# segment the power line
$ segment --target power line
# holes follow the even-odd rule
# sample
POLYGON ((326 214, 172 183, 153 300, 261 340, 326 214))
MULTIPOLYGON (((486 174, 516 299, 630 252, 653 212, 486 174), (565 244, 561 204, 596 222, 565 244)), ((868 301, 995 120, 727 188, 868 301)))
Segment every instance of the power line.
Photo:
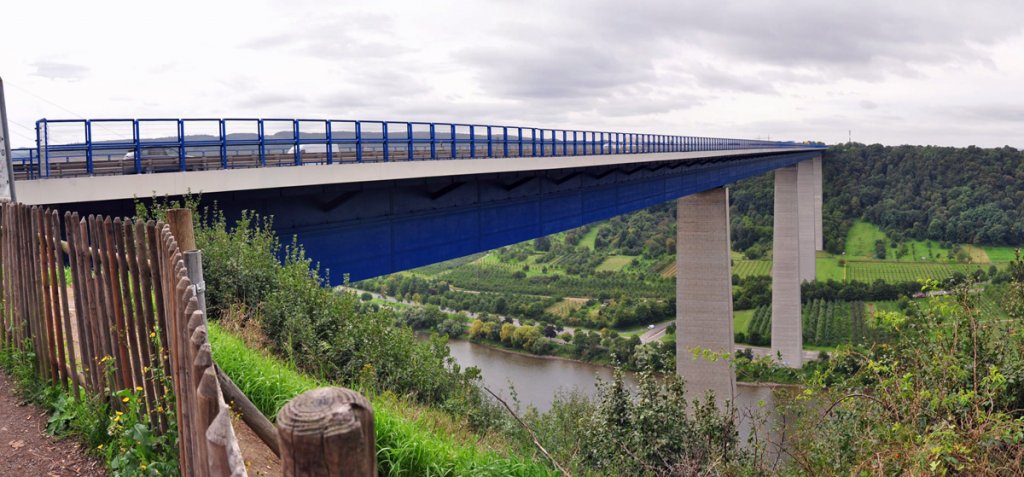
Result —
POLYGON ((80 119, 86 119, 85 117, 75 112, 68 109, 61 105, 49 100, 26 89, 20 86, 7 81, 6 83, 38 99, 54 106, 80 119))
POLYGON ((14 134, 22 137, 33 143, 35 142, 36 138, 30 136, 24 133, 17 130, 8 130, 14 134))
MULTIPOLYGON (((14 87, 38 99, 54 106, 78 118, 79 119, 86 120, 87 118, 63 106, 34 93, 20 86, 8 81, 4 83, 14 87)), ((127 139, 127 137, 119 133, 108 128, 101 123, 95 124, 100 128, 108 132, 121 139, 127 139)))

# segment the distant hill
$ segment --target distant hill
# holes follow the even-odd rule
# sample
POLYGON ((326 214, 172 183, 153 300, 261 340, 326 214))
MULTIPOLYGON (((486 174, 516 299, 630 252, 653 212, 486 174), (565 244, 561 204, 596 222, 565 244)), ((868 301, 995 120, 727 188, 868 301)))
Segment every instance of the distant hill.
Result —
POLYGON ((927 239, 957 243, 996 245, 1024 245, 1024 152, 1010 147, 984 149, 976 147, 894 146, 851 144, 833 147, 826 155, 825 169, 826 227, 832 230, 830 249, 839 250, 853 220, 860 219, 878 225, 894 240, 927 239))

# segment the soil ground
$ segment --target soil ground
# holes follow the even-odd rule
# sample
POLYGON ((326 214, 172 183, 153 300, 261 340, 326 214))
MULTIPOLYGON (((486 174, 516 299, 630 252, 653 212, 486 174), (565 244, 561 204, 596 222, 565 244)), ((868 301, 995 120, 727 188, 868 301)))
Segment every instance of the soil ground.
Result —
POLYGON ((71 439, 60 440, 49 435, 45 431, 48 415, 42 410, 34 406, 25 404, 17 395, 12 380, 4 373, 0 371, 0 476, 41 477, 60 476, 107 476, 105 467, 99 458, 87 455, 81 443, 71 439))
POLYGON ((281 475, 282 469, 280 460, 248 426, 240 418, 234 418, 233 424, 241 453, 246 465, 249 477, 265 477, 281 475))

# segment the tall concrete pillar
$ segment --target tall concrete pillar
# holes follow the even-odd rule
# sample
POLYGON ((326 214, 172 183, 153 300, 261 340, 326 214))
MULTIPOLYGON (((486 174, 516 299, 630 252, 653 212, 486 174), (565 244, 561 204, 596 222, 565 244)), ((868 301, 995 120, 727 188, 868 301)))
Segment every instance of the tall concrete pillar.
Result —
POLYGON ((699 355, 695 360, 693 350, 697 348, 715 353, 732 354, 734 349, 728 189, 718 188, 679 199, 677 203, 677 296, 677 364, 677 372, 687 381, 687 391, 690 398, 701 397, 709 390, 714 391, 719 408, 724 410, 726 401, 733 401, 735 396, 735 374, 728 359, 709 360, 699 355))
POLYGON ((798 165, 775 170, 772 278, 772 310, 771 345, 773 357, 780 354, 784 364, 791 367, 802 367, 802 337, 800 279, 800 262, 798 198, 798 165))
POLYGON ((814 176, 814 185, 815 189, 814 198, 814 218, 815 240, 815 251, 823 251, 823 227, 822 218, 823 196, 823 187, 822 156, 819 155, 812 160, 814 176))
POLYGON ((806 160, 799 163, 797 167, 798 234, 800 263, 800 282, 812 282, 815 278, 815 228, 814 224, 815 214, 815 203, 814 198, 816 190, 814 183, 815 175, 812 160, 806 160))

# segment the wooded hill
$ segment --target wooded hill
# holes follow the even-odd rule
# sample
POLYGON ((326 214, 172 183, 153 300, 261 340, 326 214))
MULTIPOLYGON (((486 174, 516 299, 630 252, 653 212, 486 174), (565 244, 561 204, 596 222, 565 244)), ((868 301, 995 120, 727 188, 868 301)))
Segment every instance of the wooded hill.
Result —
MULTIPOLYGON (((991 149, 924 146, 885 146, 854 143, 830 147, 825 156, 823 224, 826 251, 838 254, 843 252, 848 232, 854 221, 861 220, 879 225, 894 243, 912 239, 956 243, 1017 246, 1024 243, 1024 164, 1024 152, 1008 147, 991 149)), ((598 250, 604 248, 628 255, 643 255, 653 258, 674 251, 674 202, 609 220, 601 229, 594 246, 598 250)), ((773 173, 737 182, 731 188, 732 249, 746 253, 751 259, 765 256, 771 249, 773 195, 773 173)))

